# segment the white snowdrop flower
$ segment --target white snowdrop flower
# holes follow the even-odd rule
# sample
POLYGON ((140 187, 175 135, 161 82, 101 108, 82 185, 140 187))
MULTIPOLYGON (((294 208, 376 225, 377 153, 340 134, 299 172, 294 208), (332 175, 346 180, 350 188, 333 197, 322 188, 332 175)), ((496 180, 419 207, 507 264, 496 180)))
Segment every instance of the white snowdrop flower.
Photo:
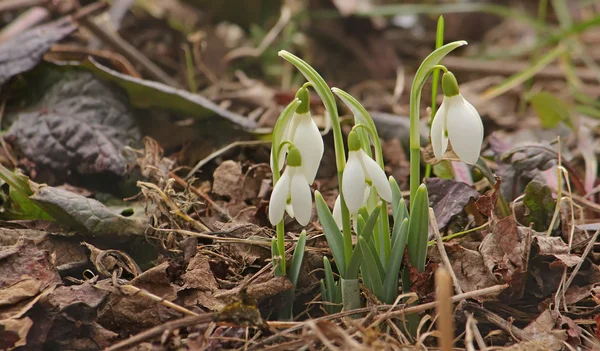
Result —
POLYGON ((283 220, 284 211, 286 211, 290 217, 295 218, 298 223, 305 226, 309 223, 312 211, 312 200, 310 188, 303 172, 301 171, 302 159, 300 152, 295 146, 291 146, 287 158, 287 165, 282 175, 275 185, 270 199, 269 208, 269 219, 272 225, 276 225, 283 220))
MULTIPOLYGON (((310 104, 308 89, 302 86, 295 96, 303 102, 297 109, 295 113, 284 127, 281 136, 274 136, 281 138, 278 144, 287 140, 293 143, 298 149, 302 157, 302 161, 301 172, 304 173, 309 185, 313 183, 317 173, 320 162, 324 152, 324 144, 319 130, 316 124, 312 118, 309 110, 310 104)), ((288 151, 288 147, 284 146, 280 152, 278 166, 282 170, 286 154, 288 151)), ((274 164, 271 164, 272 169, 274 164)))
POLYGON ((444 94, 444 99, 435 115, 431 128, 431 141, 435 157, 441 159, 448 146, 448 139, 451 143, 454 151, 460 160, 468 164, 475 164, 479 158, 483 137, 483 124, 477 110, 459 93, 458 84, 455 77, 451 72, 446 72, 442 78, 442 86, 444 94))
POLYGON ((364 205, 368 196, 368 191, 372 186, 376 189, 379 196, 387 202, 391 202, 392 198, 392 191, 385 173, 381 167, 360 148, 360 140, 358 134, 354 131, 350 131, 348 138, 348 148, 349 146, 348 160, 343 172, 342 181, 342 193, 350 214, 356 214, 360 208, 364 205))

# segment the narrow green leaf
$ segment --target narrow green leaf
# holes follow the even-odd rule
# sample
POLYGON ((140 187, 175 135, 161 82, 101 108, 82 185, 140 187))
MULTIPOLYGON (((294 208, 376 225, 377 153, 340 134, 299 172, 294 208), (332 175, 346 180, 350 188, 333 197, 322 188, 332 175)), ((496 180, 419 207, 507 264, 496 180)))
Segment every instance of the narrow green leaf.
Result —
POLYGON ((546 66, 555 60, 566 51, 566 46, 558 45, 536 61, 533 65, 524 70, 519 72, 508 78, 498 85, 487 90, 481 96, 483 100, 490 100, 504 93, 528 80, 540 71, 546 66))
POLYGON ((324 296, 325 301, 334 302, 336 293, 335 286, 335 282, 331 265, 327 257, 325 255, 323 259, 324 267, 325 282, 326 292, 326 296, 324 296))
MULTIPOLYGON (((377 258, 379 258, 379 254, 377 251, 373 241, 369 242, 366 242, 367 246, 371 253, 373 257, 377 258)), ((385 270, 380 260, 378 259, 376 261, 375 259, 377 269, 382 280, 384 280, 383 279, 385 275, 385 270)), ((363 264, 364 262, 364 257, 363 259, 363 264)))
POLYGON ((393 247, 395 241, 398 236, 399 231, 404 220, 408 220, 409 217, 408 212, 406 205, 402 199, 401 203, 401 207, 400 205, 399 208, 398 221, 394 222, 394 226, 392 230, 392 245, 393 247))
POLYGON ((343 238, 341 233, 327 205, 319 191, 315 191, 315 202, 319 218, 326 238, 331 250, 341 276, 345 278, 345 268, 346 266, 345 262, 343 238))
POLYGON ((376 296, 381 299, 382 296, 383 280, 382 274, 378 267, 380 264, 379 260, 376 255, 369 247, 368 243, 364 240, 361 236, 359 239, 359 247, 362 252, 363 258, 363 263, 361 267, 363 274, 363 279, 368 276, 367 280, 371 282, 369 287, 376 296))
POLYGON ((305 251, 306 237, 306 232, 307 231, 303 230, 300 235, 294 251, 290 268, 289 266, 288 277, 294 287, 296 287, 298 277, 302 263, 305 251))
MULTIPOLYGON (((376 224, 374 229, 374 233, 378 239, 377 241, 378 245, 377 247, 377 252, 379 256, 379 260, 384 267, 387 263, 386 244, 390 245, 389 244, 389 239, 390 235, 389 228, 386 232, 383 227, 383 222, 379 220, 376 224)), ((390 246, 387 252, 392 251, 390 246)))
MULTIPOLYGON (((327 301, 327 298, 328 294, 327 290, 325 286, 325 283, 323 279, 321 279, 319 280, 321 292, 322 298, 323 301, 327 301)), ((329 306, 325 306, 326 311, 327 309, 327 307, 329 306)))
POLYGON ((361 250, 357 247, 355 247, 352 253, 351 259, 347 269, 346 272, 348 277, 358 277, 359 269, 362 262, 362 254, 361 250))
MULTIPOLYGON (((403 255, 404 251, 404 248, 406 244, 408 239, 409 219, 405 218, 403 221, 394 226, 394 230, 392 240, 392 247, 395 247, 398 240, 402 243, 402 252, 399 254, 403 255)), ((398 254, 398 252, 392 250, 393 254, 398 254)))
MULTIPOLYGON (((376 224, 378 219, 381 212, 381 205, 380 203, 370 215, 366 223, 359 213, 358 225, 359 229, 359 236, 364 238, 367 241, 371 241, 373 234, 373 229, 376 224)), ((350 263, 347 269, 347 276, 351 277, 358 276, 358 272, 362 261, 362 254, 361 250, 356 246, 353 251, 350 263)))
POLYGON ((383 284, 384 296, 383 302, 389 304, 393 303, 398 293, 398 280, 407 236, 408 236, 408 219, 404 219, 400 227, 398 238, 393 244, 391 256, 387 266, 385 277, 383 284))
POLYGON ((400 188, 397 182, 393 176, 389 176, 389 183, 391 187, 392 193, 392 211, 394 222, 398 221, 397 220, 396 215, 398 209, 398 205, 400 201, 400 199, 403 199, 400 188))
POLYGON ((412 266, 417 268, 419 272, 423 272, 425 269, 428 235, 428 208, 429 202, 427 189, 425 185, 421 183, 415 195, 414 204, 412 203, 409 223, 408 246, 408 250, 412 266))
POLYGON ((356 220, 357 222, 357 228, 359 233, 363 232, 364 228, 364 227, 366 223, 365 217, 359 213, 356 220))
POLYGON ((359 232, 359 236, 363 237, 368 243, 371 239, 371 237, 373 234, 373 230, 376 224, 378 219, 381 212, 381 204, 378 204, 374 210, 368 217, 368 219, 364 226, 362 231, 359 232))

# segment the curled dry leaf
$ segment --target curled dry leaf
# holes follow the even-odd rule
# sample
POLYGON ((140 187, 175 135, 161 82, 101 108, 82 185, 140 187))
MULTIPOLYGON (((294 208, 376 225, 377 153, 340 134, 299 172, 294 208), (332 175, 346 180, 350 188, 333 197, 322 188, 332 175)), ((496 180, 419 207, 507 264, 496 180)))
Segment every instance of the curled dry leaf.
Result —
POLYGON ((88 243, 81 243, 84 245, 90 250, 90 260, 94 266, 97 272, 106 277, 111 277, 114 270, 123 270, 134 277, 140 276, 141 271, 135 261, 127 254, 118 250, 101 250, 88 243))

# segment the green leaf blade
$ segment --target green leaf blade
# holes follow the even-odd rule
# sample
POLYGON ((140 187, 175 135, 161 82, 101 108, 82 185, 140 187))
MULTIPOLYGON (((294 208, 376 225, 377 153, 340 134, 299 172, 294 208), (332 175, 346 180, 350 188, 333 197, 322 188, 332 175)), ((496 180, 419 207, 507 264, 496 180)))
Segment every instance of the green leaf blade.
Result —
POLYGON ((428 210, 429 202, 427 189, 425 185, 421 184, 416 193, 411 209, 409 224, 408 245, 408 249, 411 265, 417 268, 419 272, 423 272, 425 269, 428 235, 428 210))
POLYGON ((319 191, 315 191, 315 202, 319 218, 327 241, 329 245, 341 276, 346 276, 346 266, 344 252, 344 244, 342 235, 327 205, 319 191))

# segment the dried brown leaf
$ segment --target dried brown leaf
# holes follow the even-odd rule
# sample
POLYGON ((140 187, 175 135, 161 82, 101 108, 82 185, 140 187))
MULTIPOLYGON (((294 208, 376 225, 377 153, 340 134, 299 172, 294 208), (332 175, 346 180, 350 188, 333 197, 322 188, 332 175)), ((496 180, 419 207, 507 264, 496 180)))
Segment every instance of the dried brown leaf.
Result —
MULTIPOLYGON (((454 272, 462 289, 466 292, 477 290, 495 285, 499 283, 497 278, 486 268, 482 254, 477 251, 468 249, 462 246, 457 242, 444 243, 444 245, 454 272)), ((434 262, 441 263, 441 259, 437 250, 430 250, 430 257, 434 262)))
POLYGON ((27 336, 33 324, 33 322, 28 316, 20 319, 8 319, 0 321, 0 350, 12 350, 20 346, 25 346, 27 342, 27 336))
MULTIPOLYGON (((123 295, 116 293, 112 293, 98 312, 98 322, 107 329, 121 333, 136 333, 142 330, 153 327, 170 319, 180 317, 180 313, 174 311, 156 302, 150 300, 141 294, 129 295, 123 295)), ((141 289, 143 289, 168 301, 174 301, 177 297, 176 293, 177 287, 173 286, 168 277, 169 262, 165 262, 146 271, 131 281, 131 284, 141 289)))
POLYGON ((57 285, 61 283, 61 279, 52 261, 48 252, 39 250, 32 241, 22 241, 11 247, 0 248, 0 285, 0 307, 14 304, 36 296, 48 288, 57 285))

